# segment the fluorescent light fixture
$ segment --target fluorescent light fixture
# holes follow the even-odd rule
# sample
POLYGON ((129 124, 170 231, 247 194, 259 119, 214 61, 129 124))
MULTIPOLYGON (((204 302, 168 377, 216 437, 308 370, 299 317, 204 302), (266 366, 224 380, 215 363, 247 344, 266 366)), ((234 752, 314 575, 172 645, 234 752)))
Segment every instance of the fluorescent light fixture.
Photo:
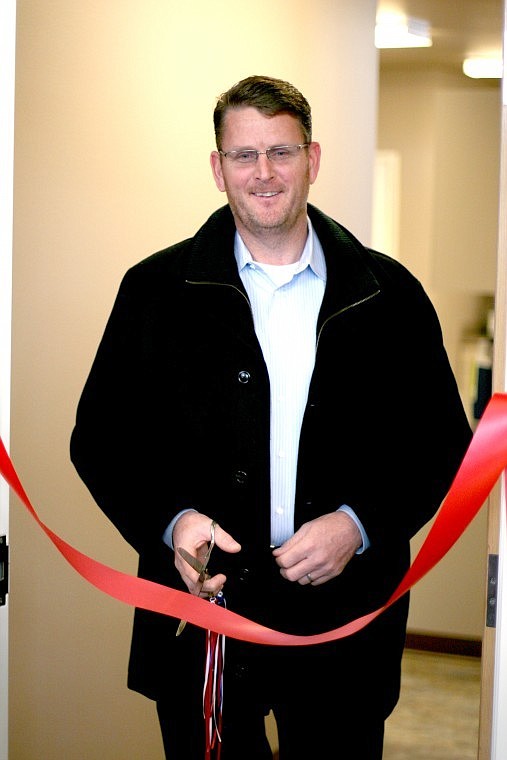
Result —
POLYGON ((479 78, 502 78, 503 72, 503 60, 499 57, 484 57, 476 56, 465 59, 463 63, 463 72, 469 77, 478 79, 479 78))
POLYGON ((377 48, 404 48, 427 47, 432 46, 432 40, 430 27, 428 22, 423 20, 392 14, 382 14, 377 19, 375 30, 375 44, 377 48))

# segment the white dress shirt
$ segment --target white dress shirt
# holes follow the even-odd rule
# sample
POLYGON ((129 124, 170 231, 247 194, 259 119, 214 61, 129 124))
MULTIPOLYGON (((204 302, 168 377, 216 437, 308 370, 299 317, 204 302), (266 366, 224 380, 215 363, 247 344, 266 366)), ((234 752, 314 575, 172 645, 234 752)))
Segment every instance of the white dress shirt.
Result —
MULTIPOLYGON (((297 467, 300 433, 315 361, 317 320, 326 285, 326 265, 322 247, 308 218, 308 236, 300 258, 296 263, 285 265, 269 265, 254 261, 238 232, 235 238, 235 255, 240 276, 250 300, 256 334, 260 343, 269 374, 271 399, 270 456, 271 470, 271 544, 277 547, 294 534, 294 511, 297 467)), ((338 507, 351 516, 360 530, 363 544, 359 551, 364 551, 369 543, 363 527, 352 509, 345 504, 338 507)))

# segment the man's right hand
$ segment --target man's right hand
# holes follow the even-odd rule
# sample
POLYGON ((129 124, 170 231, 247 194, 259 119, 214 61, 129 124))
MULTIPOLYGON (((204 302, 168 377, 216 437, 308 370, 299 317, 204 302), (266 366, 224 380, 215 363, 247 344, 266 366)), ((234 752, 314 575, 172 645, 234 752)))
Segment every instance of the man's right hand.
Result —
MULTIPOLYGON (((226 581, 226 576, 220 573, 205 580, 202 584, 198 579, 198 573, 179 555, 177 548, 182 547, 200 561, 204 560, 211 538, 211 528, 212 518, 196 511, 188 511, 181 515, 173 528, 173 545, 175 549, 175 565, 190 593, 205 597, 214 596, 222 589, 226 581)), ((217 523, 214 531, 215 545, 225 552, 236 553, 241 550, 241 545, 217 523)))

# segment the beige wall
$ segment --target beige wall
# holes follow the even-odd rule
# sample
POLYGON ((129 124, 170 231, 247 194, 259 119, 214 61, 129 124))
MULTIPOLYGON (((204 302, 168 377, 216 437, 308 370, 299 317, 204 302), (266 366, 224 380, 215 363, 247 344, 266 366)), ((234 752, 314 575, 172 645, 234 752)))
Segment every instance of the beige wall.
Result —
MULTIPOLYGON (((77 401, 123 272, 132 262, 191 233, 224 199, 213 186, 207 159, 213 146, 211 114, 216 94, 250 73, 268 73, 294 81, 310 99, 314 110, 315 138, 322 142, 324 166, 310 198, 367 241, 370 228, 370 202, 376 115, 376 55, 372 46, 375 0, 259 0, 254 4, 225 0, 179 3, 161 0, 18 0, 12 409, 12 456, 29 493, 47 524, 80 549, 119 569, 135 572, 135 557, 96 507, 69 462, 68 446, 77 401)), ((10 760, 109 760, 161 759, 162 751, 152 704, 125 688, 132 611, 86 585, 65 563, 14 499, 11 514, 12 578, 10 600, 11 629, 10 760)))

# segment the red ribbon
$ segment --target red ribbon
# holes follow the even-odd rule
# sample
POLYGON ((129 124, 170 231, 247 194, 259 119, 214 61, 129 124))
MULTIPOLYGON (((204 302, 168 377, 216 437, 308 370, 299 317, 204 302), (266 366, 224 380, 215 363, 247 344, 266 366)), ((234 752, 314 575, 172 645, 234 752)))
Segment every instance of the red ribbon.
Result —
POLYGON ((309 645, 340 639, 359 631, 402 596, 436 565, 455 543, 483 505, 502 472, 507 466, 507 394, 493 394, 484 412, 459 470, 422 547, 402 581, 384 606, 337 629, 309 636, 289 635, 260 625, 231 611, 184 592, 118 571, 91 558, 69 544, 55 533, 39 518, 20 481, 3 443, 0 438, 0 473, 4 478, 61 554, 80 575, 103 592, 127 604, 186 620, 200 627, 234 638, 254 643, 277 645, 309 645))
MULTIPOLYGON (((203 709, 205 729, 205 760, 220 760, 221 754, 222 711, 223 697, 223 674, 225 647, 225 636, 208 629, 206 637, 206 654, 205 677, 203 693, 203 709)), ((209 601, 214 604, 224 607, 226 603, 221 593, 216 597, 212 597, 209 601)))

